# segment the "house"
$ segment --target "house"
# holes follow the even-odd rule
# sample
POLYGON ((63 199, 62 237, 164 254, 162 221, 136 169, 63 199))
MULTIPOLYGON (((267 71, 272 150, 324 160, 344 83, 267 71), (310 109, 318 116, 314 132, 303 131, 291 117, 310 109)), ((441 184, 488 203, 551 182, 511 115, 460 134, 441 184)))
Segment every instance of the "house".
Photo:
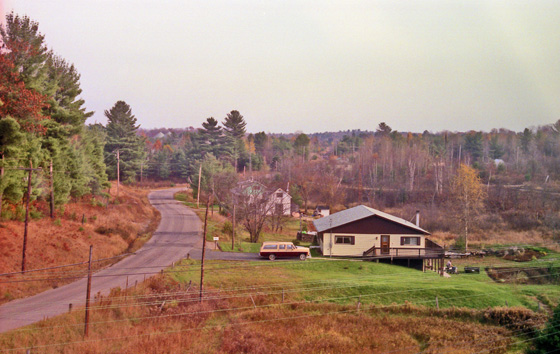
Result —
POLYGON ((291 215, 291 202, 292 198, 287 192, 280 188, 279 188, 269 195, 269 202, 274 206, 274 210, 270 209, 270 214, 274 213, 274 215, 283 215, 287 216, 291 215))
POLYGON ((399 259, 443 259, 443 248, 427 238, 430 233, 418 226, 419 220, 419 214, 417 213, 415 224, 400 218, 363 205, 361 205, 312 221, 318 233, 317 237, 322 255, 329 256, 362 257, 399 259))
POLYGON ((321 217, 329 216, 330 214, 330 208, 329 206, 319 205, 315 208, 314 214, 312 215, 317 216, 323 216, 321 217))
POLYGON ((291 197, 287 192, 280 188, 272 191, 268 189, 261 183, 260 183, 251 179, 249 180, 239 182, 235 188, 231 190, 235 202, 238 203, 241 199, 245 199, 248 203, 261 204, 264 208, 267 215, 283 215, 287 216, 291 215, 291 197))

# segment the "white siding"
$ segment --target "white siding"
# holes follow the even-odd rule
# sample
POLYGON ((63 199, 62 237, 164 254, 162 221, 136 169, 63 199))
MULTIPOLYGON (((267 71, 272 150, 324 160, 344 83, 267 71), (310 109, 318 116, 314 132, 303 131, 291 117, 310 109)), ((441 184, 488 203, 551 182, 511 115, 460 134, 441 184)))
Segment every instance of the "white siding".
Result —
MULTIPOLYGON (((355 234, 333 233, 331 238, 331 233, 325 232, 323 235, 323 242, 320 240, 319 244, 324 256, 362 256, 364 252, 374 246, 378 249, 377 253, 379 254, 379 250, 381 247, 381 234, 355 234), (335 236, 355 236, 355 245, 345 244, 335 244, 335 236), (331 251, 331 243, 332 245, 332 254, 331 251)), ((390 235, 390 248, 420 249, 425 248, 425 236, 421 235, 390 235), (401 237, 420 237, 420 245, 405 245, 401 246, 401 237)))
POLYGON ((287 216, 291 215, 291 196, 280 188, 270 195, 269 200, 269 204, 268 211, 267 215, 275 214, 276 210, 276 205, 281 204, 283 211, 282 215, 287 215, 287 216), (278 196, 281 192, 282 196, 278 196))

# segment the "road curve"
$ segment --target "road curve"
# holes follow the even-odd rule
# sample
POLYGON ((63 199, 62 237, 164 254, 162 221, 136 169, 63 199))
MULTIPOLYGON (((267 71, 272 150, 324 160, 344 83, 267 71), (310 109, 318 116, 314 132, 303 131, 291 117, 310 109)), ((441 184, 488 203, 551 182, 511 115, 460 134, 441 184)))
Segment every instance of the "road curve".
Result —
MULTIPOLYGON (((161 212, 161 222, 153 236, 139 251, 108 268, 94 274, 92 281, 92 297, 99 292, 103 295, 108 294, 112 288, 118 287, 125 288, 127 276, 129 287, 134 285, 136 281, 141 282, 146 277, 161 270, 184 257, 196 246, 201 246, 201 221, 195 213, 179 202, 174 200, 173 195, 182 188, 174 188, 150 192, 148 197, 151 204, 161 212)), ((73 283, 54 289, 49 290, 31 297, 10 302, 0 307, 0 333, 4 332, 40 321, 46 317, 52 317, 67 312, 70 302, 75 306, 85 306, 86 287, 87 279, 82 279, 73 283)))

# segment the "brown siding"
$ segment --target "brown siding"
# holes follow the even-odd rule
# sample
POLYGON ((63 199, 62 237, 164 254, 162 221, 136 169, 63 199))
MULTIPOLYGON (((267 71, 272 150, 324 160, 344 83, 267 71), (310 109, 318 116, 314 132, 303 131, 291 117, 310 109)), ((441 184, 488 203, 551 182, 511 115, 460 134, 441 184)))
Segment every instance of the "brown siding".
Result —
MULTIPOLYGON (((331 229, 333 233, 359 234, 388 234, 411 235, 425 235, 422 232, 376 216, 372 216, 354 222, 331 229)), ((330 230, 326 230, 322 234, 330 232, 330 230)))

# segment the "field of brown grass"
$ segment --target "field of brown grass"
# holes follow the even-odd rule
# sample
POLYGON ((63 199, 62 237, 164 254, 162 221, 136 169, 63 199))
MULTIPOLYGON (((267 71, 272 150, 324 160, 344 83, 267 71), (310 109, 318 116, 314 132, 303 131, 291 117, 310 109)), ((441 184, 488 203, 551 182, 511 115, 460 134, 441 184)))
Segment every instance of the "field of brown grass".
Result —
MULTIPOLYGON (((90 197, 65 205, 64 211, 58 211, 54 219, 48 217, 47 206, 39 204, 35 206, 38 211, 43 211, 43 216, 38 219, 31 219, 28 228, 28 239, 26 257, 26 270, 36 269, 88 261, 89 246, 93 244, 93 258, 97 259, 111 257, 136 250, 147 241, 159 223, 159 214, 149 203, 147 197, 148 191, 135 189, 121 185, 119 189, 119 197, 116 199, 116 188, 114 184, 110 191, 111 197, 108 204, 105 198, 94 199, 90 197)), ((17 272, 21 270, 24 223, 20 221, 5 220, 0 223, 0 273, 17 272)), ((0 303, 37 293, 72 281, 72 278, 53 281, 15 282, 2 284, 0 295, 0 303)), ((86 269, 86 265, 64 270, 81 272, 86 269)), ((2 281, 15 281, 23 279, 17 275, 9 278, 4 277, 2 281)), ((33 273, 25 277, 40 275, 46 273, 33 273)))

